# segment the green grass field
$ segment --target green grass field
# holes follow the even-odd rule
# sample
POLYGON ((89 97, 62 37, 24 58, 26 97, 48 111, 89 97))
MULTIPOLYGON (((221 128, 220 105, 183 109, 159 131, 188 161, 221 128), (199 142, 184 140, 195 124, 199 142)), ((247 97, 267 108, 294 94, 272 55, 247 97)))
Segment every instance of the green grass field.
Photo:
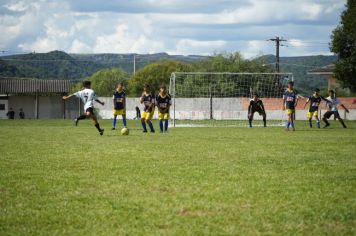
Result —
POLYGON ((321 235, 356 235, 356 122, 347 122, 349 129, 342 129, 340 124, 333 122, 330 129, 308 129, 306 122, 298 122, 296 132, 286 132, 281 128, 174 128, 167 134, 142 134, 137 122, 130 121, 131 132, 129 136, 121 136, 118 131, 110 131, 110 121, 102 121, 106 134, 100 137, 90 121, 83 121, 75 128, 71 120, 9 121, 3 119, 0 123, 0 235, 261 235, 321 235))

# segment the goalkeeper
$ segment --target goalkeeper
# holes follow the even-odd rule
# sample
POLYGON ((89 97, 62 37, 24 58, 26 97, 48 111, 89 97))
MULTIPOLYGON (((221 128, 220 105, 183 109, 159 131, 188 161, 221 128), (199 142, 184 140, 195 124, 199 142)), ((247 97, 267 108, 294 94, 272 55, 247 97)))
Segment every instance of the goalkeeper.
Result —
POLYGON ((249 127, 252 128, 252 122, 254 115, 255 112, 258 112, 260 116, 264 117, 263 118, 263 123, 265 128, 266 126, 266 114, 264 106, 262 100, 259 99, 257 94, 253 94, 253 98, 250 101, 250 103, 248 109, 248 113, 249 127))

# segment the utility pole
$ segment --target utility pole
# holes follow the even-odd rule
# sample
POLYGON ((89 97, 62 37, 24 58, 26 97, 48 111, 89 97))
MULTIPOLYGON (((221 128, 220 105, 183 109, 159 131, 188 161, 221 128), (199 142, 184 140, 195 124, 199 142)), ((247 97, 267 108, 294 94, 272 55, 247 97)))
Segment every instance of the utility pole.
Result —
POLYGON ((133 58, 133 74, 135 74, 136 70, 136 56, 134 53, 133 58))
POLYGON ((276 44, 276 72, 279 73, 280 73, 280 65, 279 67, 280 61, 279 50, 280 46, 285 46, 280 44, 282 43, 279 42, 288 41, 286 40, 281 38, 277 36, 276 37, 268 40, 269 41, 274 41, 276 44))

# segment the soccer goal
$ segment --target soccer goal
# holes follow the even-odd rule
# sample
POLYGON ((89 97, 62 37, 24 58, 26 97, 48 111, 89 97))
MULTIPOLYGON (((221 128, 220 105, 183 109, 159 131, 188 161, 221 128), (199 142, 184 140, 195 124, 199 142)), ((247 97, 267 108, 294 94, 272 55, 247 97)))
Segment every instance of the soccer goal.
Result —
MULTIPOLYGON (((257 94, 259 98, 263 101, 267 115, 267 126, 282 126, 283 122, 286 118, 282 109, 282 96, 289 81, 293 81, 293 73, 227 73, 193 72, 175 72, 171 74, 169 91, 172 97, 171 116, 173 127, 203 127, 220 126, 224 127, 229 126, 243 127, 248 125, 247 119, 249 102, 253 94, 257 94)), ((254 126, 262 126, 262 117, 256 112, 253 122, 254 126)))

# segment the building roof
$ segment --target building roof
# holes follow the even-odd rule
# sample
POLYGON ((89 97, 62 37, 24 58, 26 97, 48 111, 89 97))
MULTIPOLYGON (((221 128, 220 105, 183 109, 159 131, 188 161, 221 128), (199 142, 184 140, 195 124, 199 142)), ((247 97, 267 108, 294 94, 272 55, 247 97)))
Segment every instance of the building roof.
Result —
POLYGON ((71 86, 71 82, 68 80, 45 80, 33 79, 29 80, 21 79, 13 79, 9 80, 5 79, 0 79, 0 94, 10 94, 33 93, 37 92, 42 93, 69 93, 71 86))
POLYGON ((333 72, 335 68, 335 64, 329 64, 329 65, 322 67, 314 69, 308 71, 308 74, 313 75, 333 75, 333 72))

